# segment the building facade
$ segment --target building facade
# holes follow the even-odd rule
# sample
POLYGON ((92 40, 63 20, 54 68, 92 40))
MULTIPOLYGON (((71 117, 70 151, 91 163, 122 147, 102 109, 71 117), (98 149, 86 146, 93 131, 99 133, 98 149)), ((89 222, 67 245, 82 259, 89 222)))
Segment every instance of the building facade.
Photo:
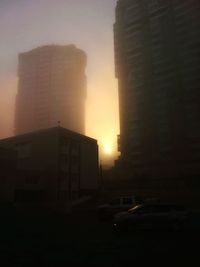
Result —
POLYGON ((60 127, 54 127, 52 128, 38 131, 0 140, 0 145, 8 149, 13 149, 17 152, 16 161, 16 165, 17 171, 13 180, 10 185, 14 186, 14 196, 15 202, 40 202, 52 206, 61 206, 78 200, 83 196, 87 196, 95 193, 98 188, 99 179, 98 162, 98 148, 96 140, 85 136, 60 127))
POLYGON ((14 189, 15 179, 17 174, 17 170, 16 161, 17 153, 15 149, 6 148, 2 146, 0 146, 0 203, 9 203, 13 202, 14 198, 14 189))
POLYGON ((196 175, 200 173, 200 55, 200 2, 195 0, 118 0, 116 8, 116 21, 114 25, 115 58, 116 76, 118 80, 119 94, 120 126, 120 134, 118 139, 121 156, 120 161, 126 163, 140 175, 155 176, 165 175, 170 176, 196 175))
POLYGON ((86 61, 86 55, 82 50, 78 49, 73 45, 60 46, 58 45, 49 45, 47 46, 39 47, 28 52, 19 54, 18 75, 18 91, 16 101, 15 134, 20 134, 46 128, 54 127, 59 124, 63 127, 83 134, 85 133, 85 110, 86 88, 86 77, 85 73, 86 61))

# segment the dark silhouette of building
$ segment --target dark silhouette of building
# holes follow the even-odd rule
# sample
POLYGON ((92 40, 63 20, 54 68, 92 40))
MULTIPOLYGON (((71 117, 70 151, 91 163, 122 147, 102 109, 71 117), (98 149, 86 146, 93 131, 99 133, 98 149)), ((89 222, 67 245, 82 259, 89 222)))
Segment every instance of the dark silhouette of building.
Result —
POLYGON ((86 87, 86 77, 85 73, 86 59, 86 54, 81 50, 76 48, 75 45, 68 45, 64 46, 58 45, 46 45, 48 46, 39 47, 28 52, 19 54, 18 78, 19 77, 17 98, 16 99, 16 108, 15 131, 16 134, 20 134, 46 128, 54 127, 59 124, 68 129, 84 134, 85 130, 85 109, 86 87))
POLYGON ((3 203, 8 203, 13 202, 14 198, 15 178, 17 173, 17 169, 16 162, 17 153, 15 149, 7 148, 0 146, 0 203, 5 202, 3 203))
POLYGON ((135 173, 153 177, 162 175, 173 176, 184 176, 200 174, 200 2, 196 0, 165 0, 161 1, 151 0, 118 0, 116 11, 116 21, 114 25, 115 62, 119 88, 120 134, 118 139, 121 155, 120 162, 134 169, 135 173))
POLYGON ((82 197, 94 194, 98 187, 99 172, 98 169, 98 148, 96 140, 60 127, 54 127, 37 131, 0 140, 0 145, 8 149, 12 149, 16 150, 16 161, 17 171, 14 179, 10 183, 10 187, 14 186, 13 197, 17 203, 36 202, 43 203, 52 207, 61 207, 78 200, 82 197))

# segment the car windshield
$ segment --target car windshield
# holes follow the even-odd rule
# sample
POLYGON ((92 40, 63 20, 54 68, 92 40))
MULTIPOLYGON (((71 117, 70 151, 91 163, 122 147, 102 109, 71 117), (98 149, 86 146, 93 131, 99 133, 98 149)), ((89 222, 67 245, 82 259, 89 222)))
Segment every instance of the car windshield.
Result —
POLYGON ((129 212, 130 213, 134 212, 144 206, 142 205, 137 205, 127 211, 129 212))
POLYGON ((137 211, 139 211, 141 213, 158 213, 169 212, 173 210, 176 211, 184 211, 184 207, 176 205, 169 205, 164 204, 160 205, 138 205, 128 210, 129 213, 133 213, 137 211))

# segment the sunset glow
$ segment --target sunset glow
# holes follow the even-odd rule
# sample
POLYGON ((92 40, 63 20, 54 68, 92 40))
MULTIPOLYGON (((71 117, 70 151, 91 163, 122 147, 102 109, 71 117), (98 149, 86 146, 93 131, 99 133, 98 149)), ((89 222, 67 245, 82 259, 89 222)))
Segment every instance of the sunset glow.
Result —
POLYGON ((107 153, 108 155, 112 154, 112 145, 108 143, 104 144, 104 145, 103 149, 106 155, 107 153))
POLYGON ((87 53, 87 65, 86 69, 87 81, 86 114, 86 130, 85 134, 98 140, 100 160, 114 159, 117 155, 116 137, 119 132, 117 82, 115 78, 114 59, 113 31, 114 15, 116 0, 110 1, 105 0, 99 1, 82 0, 70 1, 53 1, 45 0, 41 2, 35 1, 24 1, 22 6, 14 2, 16 1, 0 3, 0 19, 1 43, 0 58, 1 56, 0 69, 0 80, 1 84, 0 91, 0 110, 1 114, 0 119, 0 138, 4 138, 13 134, 14 120, 14 104, 17 88, 17 74, 18 54, 46 44, 53 44, 66 45, 72 43, 87 53))
POLYGON ((114 70, 113 62, 105 58, 103 63, 101 64, 107 66, 107 68, 104 67, 103 71, 95 74, 92 78, 88 79, 88 94, 86 104, 86 135, 90 136, 98 140, 100 156, 101 160, 105 160, 109 153, 110 157, 116 158, 117 153, 117 147, 116 143, 117 135, 119 132, 118 109, 117 81, 114 77, 113 68, 114 70), (110 149, 107 149, 109 145, 110 149))

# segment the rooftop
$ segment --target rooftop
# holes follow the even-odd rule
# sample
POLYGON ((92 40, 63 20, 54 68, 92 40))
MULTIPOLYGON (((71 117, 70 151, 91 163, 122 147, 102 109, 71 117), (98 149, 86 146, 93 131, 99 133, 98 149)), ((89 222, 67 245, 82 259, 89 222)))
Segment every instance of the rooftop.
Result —
POLYGON ((18 135, 10 137, 3 139, 0 140, 0 145, 1 143, 2 142, 7 141, 15 139, 18 139, 30 137, 42 134, 48 134, 53 132, 57 133, 56 132, 60 134, 64 134, 78 138, 88 142, 97 142, 97 140, 93 138, 87 136, 70 130, 59 126, 55 126, 57 127, 48 128, 34 131, 18 135))

